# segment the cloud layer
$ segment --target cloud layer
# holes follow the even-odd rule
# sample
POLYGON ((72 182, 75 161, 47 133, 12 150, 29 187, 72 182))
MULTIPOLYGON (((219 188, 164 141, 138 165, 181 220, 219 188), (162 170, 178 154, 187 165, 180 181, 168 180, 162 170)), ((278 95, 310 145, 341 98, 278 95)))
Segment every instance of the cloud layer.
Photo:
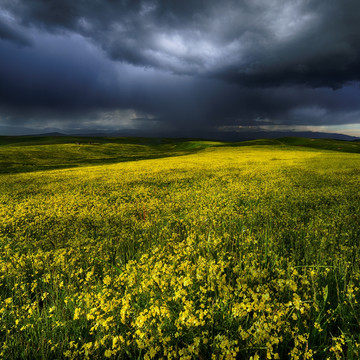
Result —
POLYGON ((0 123, 44 127, 52 125, 64 128, 139 128, 173 133, 219 131, 223 127, 254 126, 320 126, 358 123, 360 110, 358 83, 360 79, 360 29, 358 25, 360 2, 356 0, 332 1, 321 0, 293 1, 276 0, 212 1, 136 1, 4 0, 0 6, 0 123))

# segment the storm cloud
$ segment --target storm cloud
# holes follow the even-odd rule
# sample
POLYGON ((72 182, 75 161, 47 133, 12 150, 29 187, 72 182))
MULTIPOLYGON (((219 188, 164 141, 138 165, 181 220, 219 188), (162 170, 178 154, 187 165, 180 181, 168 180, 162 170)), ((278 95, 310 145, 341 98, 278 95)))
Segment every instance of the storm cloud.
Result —
POLYGON ((357 0, 331 1, 322 0, 292 1, 277 0, 211 1, 137 1, 3 0, 0 9, 0 124, 34 126, 40 129, 51 126, 66 129, 121 129, 128 128, 188 135, 251 127, 267 129, 291 126, 326 126, 358 124, 360 111, 358 83, 360 79, 360 28, 358 24, 360 4, 357 0))

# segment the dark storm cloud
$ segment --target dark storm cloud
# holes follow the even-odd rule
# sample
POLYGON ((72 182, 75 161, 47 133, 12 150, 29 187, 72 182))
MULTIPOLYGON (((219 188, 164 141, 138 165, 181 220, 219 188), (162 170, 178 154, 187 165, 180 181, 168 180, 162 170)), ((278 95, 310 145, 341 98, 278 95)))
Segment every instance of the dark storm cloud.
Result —
POLYGON ((359 0, 329 1, 325 0, 289 1, 282 0, 202 1, 185 0, 181 1, 115 1, 27 0, 5 1, 5 8, 26 26, 41 27, 51 32, 69 30, 83 34, 101 46, 112 58, 138 65, 151 66, 181 74, 197 74, 222 78, 250 86, 275 86, 287 84, 303 84, 314 87, 340 87, 346 82, 360 79, 360 28, 358 24, 359 0))
POLYGON ((354 0, 332 1, 321 0, 293 1, 277 0, 211 1, 137 1, 3 0, 0 7, 0 123, 7 124, 60 125, 64 128, 108 128, 127 127, 156 128, 179 133, 184 130, 191 132, 215 131, 221 127, 297 125, 327 125, 358 122, 360 111, 358 82, 360 78, 360 29, 357 18, 360 11, 360 2, 354 0))
POLYGON ((114 84, 106 84, 106 79, 103 83, 102 75, 107 79, 111 78, 111 73, 103 65, 98 63, 89 49, 83 48, 79 52, 78 41, 58 38, 56 40, 43 37, 41 47, 34 47, 20 48, 8 43, 0 43, 0 54, 2 65, 0 69, 0 102, 9 106, 20 106, 24 108, 50 108, 60 110, 73 109, 90 106, 96 98, 95 106, 106 105, 112 101, 114 84))
POLYGON ((8 14, 1 12, 0 13, 0 39, 2 39, 10 41, 22 46, 27 46, 31 45, 31 40, 21 32, 18 25, 11 19, 8 14))

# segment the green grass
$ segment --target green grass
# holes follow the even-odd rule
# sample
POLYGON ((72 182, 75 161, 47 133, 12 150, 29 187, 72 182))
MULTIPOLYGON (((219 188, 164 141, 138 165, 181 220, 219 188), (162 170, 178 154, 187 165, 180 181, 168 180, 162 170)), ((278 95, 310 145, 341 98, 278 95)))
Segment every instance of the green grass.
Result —
POLYGON ((178 156, 194 153, 209 147, 230 146, 255 146, 278 145, 293 146, 323 150, 329 150, 356 153, 360 153, 360 141, 346 141, 323 139, 290 138, 272 139, 262 139, 233 143, 227 142, 181 139, 122 138, 84 137, 76 137, 62 136, 54 137, 24 136, 18 137, 0 136, 0 173, 16 173, 33 171, 58 169, 93 165, 108 164, 120 162, 178 156))
POLYGON ((113 163, 184 155, 192 153, 207 147, 219 144, 215 142, 199 141, 186 141, 166 139, 128 138, 98 138, 94 137, 90 138, 80 137, 0 137, 0 173, 13 173, 68 168, 82 166, 108 164, 113 163))
POLYGON ((312 139, 292 137, 285 138, 281 138, 277 140, 284 144, 292 146, 298 146, 323 150, 329 150, 343 152, 356 153, 360 153, 360 141, 333 140, 335 139, 312 139))

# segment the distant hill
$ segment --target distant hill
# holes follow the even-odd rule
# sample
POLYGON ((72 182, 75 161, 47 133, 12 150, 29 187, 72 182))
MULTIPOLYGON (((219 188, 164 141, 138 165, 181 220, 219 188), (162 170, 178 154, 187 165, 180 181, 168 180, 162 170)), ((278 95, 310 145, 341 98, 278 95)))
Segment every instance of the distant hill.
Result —
POLYGON ((308 131, 304 132, 280 131, 251 131, 247 132, 224 132, 220 133, 208 134, 207 138, 213 138, 218 140, 227 141, 242 141, 260 139, 275 139, 289 137, 299 138, 320 139, 351 140, 349 141, 359 139, 358 137, 341 134, 337 133, 315 132, 308 131))
POLYGON ((274 139, 286 137, 295 137, 319 139, 355 140, 360 138, 357 137, 338 133, 314 132, 308 131, 304 132, 286 131, 255 131, 233 132, 213 132, 205 131, 200 134, 198 132, 194 133, 185 132, 183 133, 179 132, 175 134, 156 134, 150 135, 145 132, 141 132, 133 130, 135 131, 111 132, 88 132, 72 134, 74 136, 84 136, 89 137, 93 136, 108 137, 134 137, 157 138, 179 138, 183 139, 190 138, 194 138, 219 141, 242 141, 260 139, 274 139))
POLYGON ((66 136, 68 135, 58 132, 51 132, 47 133, 43 133, 32 135, 26 135, 24 136, 29 136, 46 137, 51 137, 55 136, 54 137, 62 136, 66 136))
POLYGON ((260 139, 272 139, 288 137, 295 137, 319 139, 356 140, 360 138, 339 133, 314 132, 310 131, 297 132, 293 131, 255 131, 257 130, 241 131, 179 131, 175 133, 171 133, 159 131, 150 133, 139 129, 133 130, 126 129, 122 130, 98 130, 94 129, 74 130, 63 130, 56 128, 50 128, 42 129, 41 131, 29 128, 23 128, 11 126, 0 126, 0 136, 55 136, 53 137, 64 136, 91 137, 132 137, 155 138, 162 138, 185 139, 194 138, 219 141, 242 141, 260 139))
POLYGON ((347 140, 325 139, 314 139, 295 137, 287 137, 278 139, 276 139, 284 145, 295 146, 313 148, 321 150, 328 150, 344 152, 356 153, 360 153, 360 141, 356 140, 349 141, 347 140))
POLYGON ((143 138, 139 137, 96 137, 66 136, 56 133, 51 133, 46 136, 0 136, 0 173, 10 173, 52 169, 57 169, 93 165, 101 165, 114 163, 185 155, 198 152, 210 147, 236 147, 269 146, 274 149, 299 147, 323 150, 330 150, 338 152, 360 153, 360 141, 350 141, 330 139, 314 139, 295 137, 284 137, 276 139, 258 139, 243 141, 214 141, 198 139, 143 138))

